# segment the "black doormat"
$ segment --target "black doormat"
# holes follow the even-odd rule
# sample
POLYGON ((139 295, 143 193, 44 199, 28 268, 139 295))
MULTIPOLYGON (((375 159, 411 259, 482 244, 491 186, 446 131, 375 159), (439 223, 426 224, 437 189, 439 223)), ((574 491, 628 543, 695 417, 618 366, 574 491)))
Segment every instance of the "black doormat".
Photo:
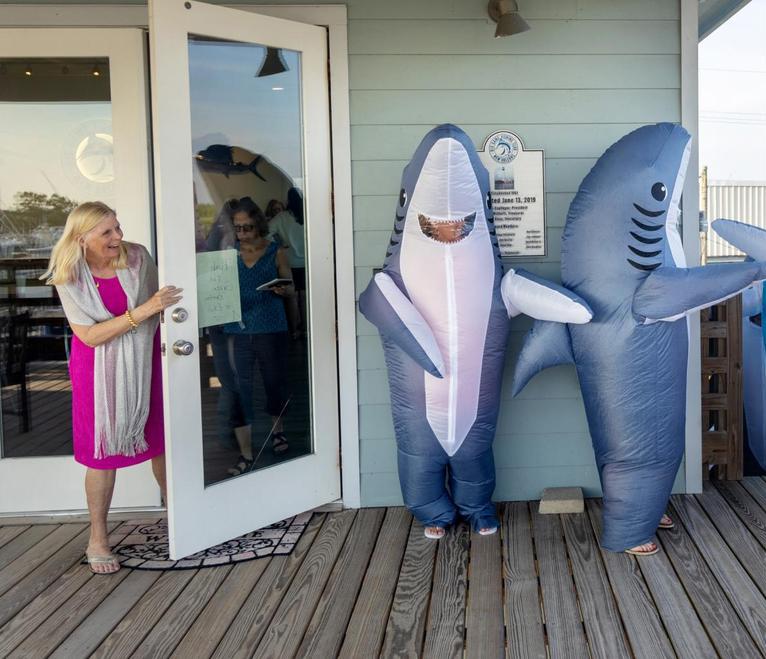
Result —
POLYGON ((274 555, 290 555, 312 516, 311 512, 300 514, 264 528, 257 530, 178 560, 170 559, 168 553, 168 533, 166 521, 148 523, 139 521, 127 524, 136 524, 135 528, 113 548, 113 552, 118 558, 122 566, 142 570, 166 570, 195 569, 233 564, 274 555))

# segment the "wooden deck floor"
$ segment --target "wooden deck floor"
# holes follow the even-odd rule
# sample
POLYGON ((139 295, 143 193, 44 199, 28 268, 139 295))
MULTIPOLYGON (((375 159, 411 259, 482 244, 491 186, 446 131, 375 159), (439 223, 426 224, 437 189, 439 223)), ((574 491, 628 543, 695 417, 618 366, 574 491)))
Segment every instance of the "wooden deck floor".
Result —
MULTIPOLYGON (((316 514, 293 554, 211 569, 163 572, 121 570, 116 576, 94 577, 79 561, 88 530, 84 523, 0 527, 0 656, 25 657, 313 657, 502 657, 694 657, 766 657, 766 480, 751 477, 742 482, 709 484, 700 496, 674 496, 670 510, 678 527, 660 533, 661 554, 640 559, 602 552, 595 541, 600 525, 600 501, 589 500, 586 515, 539 516, 534 503, 503 504, 501 534, 481 538, 460 525, 439 542, 425 540, 419 525, 401 507, 316 514)), ((114 523, 113 535, 120 536, 122 524, 114 523)))

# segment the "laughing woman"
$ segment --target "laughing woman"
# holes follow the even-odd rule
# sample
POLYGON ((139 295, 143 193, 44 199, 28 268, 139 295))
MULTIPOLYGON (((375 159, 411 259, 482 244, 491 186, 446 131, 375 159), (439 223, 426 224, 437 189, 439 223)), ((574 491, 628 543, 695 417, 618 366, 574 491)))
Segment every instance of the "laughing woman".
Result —
POLYGON ((86 557, 92 571, 99 574, 115 573, 121 566, 109 547, 106 522, 114 486, 116 469, 133 465, 151 459, 153 472, 165 497, 165 470, 158 318, 159 312, 181 300, 181 289, 169 285, 158 290, 156 266, 144 246, 123 241, 123 233, 114 211, 102 202, 86 202, 74 209, 68 217, 63 234, 53 249, 48 270, 42 278, 56 286, 65 314, 74 334, 69 365, 72 389, 74 458, 86 467, 85 485, 91 528, 86 557))

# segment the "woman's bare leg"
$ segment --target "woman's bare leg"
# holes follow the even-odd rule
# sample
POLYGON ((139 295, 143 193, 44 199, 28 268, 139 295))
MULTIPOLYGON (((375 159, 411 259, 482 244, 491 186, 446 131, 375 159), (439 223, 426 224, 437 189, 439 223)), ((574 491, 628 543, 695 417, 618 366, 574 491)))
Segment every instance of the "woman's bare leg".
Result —
POLYGON ((162 505, 167 506, 167 496, 166 473, 166 466, 165 453, 152 458, 152 470, 155 478, 161 490, 162 501, 162 505))
MULTIPOLYGON (((90 520, 90 538, 86 552, 88 556, 108 556, 111 552, 108 539, 107 518, 114 488, 116 469, 106 470, 88 468, 85 477, 85 488, 90 520)), ((91 564, 91 569, 96 572, 108 573, 115 572, 119 569, 119 563, 99 563, 91 564)))

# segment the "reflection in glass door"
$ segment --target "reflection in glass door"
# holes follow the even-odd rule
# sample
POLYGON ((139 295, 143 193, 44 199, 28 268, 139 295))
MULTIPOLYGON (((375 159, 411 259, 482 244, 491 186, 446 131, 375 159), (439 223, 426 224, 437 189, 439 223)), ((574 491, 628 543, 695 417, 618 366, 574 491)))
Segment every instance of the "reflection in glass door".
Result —
POLYGON ((309 221, 304 203, 300 52, 251 44, 192 36, 188 40, 191 113, 194 221, 197 255, 197 276, 204 468, 206 485, 274 465, 312 452, 309 359, 305 227, 309 221))
POLYGON ((80 202, 98 198, 114 206, 113 136, 110 91, 110 69, 108 57, 14 58, 0 58, 0 381, 2 385, 2 436, 0 442, 0 455, 4 458, 71 455, 71 395, 67 365, 70 333, 53 287, 44 285, 38 278, 46 269, 51 248, 61 234, 68 212, 80 202))

